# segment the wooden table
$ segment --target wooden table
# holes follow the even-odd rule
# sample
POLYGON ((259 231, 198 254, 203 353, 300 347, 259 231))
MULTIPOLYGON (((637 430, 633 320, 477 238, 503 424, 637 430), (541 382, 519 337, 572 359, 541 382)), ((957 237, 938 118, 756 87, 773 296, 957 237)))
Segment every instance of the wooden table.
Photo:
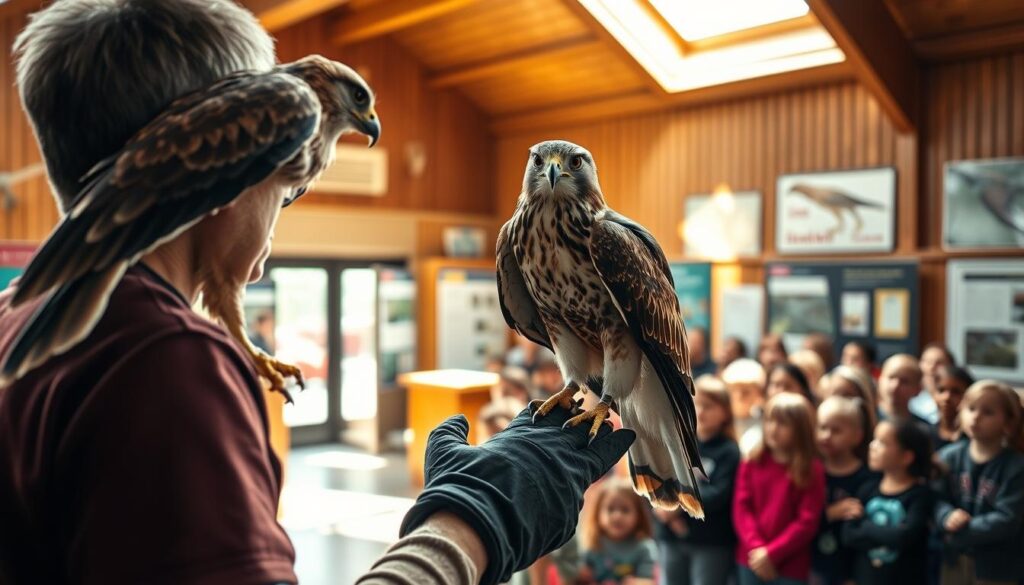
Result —
MULTIPOLYGON (((413 484, 421 487, 424 482, 423 468, 428 435, 437 425, 452 415, 463 413, 474 425, 480 409, 490 401, 490 388, 498 382, 499 375, 492 373, 463 370, 436 370, 404 374, 399 377, 399 383, 408 389, 407 422, 412 436, 407 448, 407 462, 413 484)), ((469 443, 475 443, 474 432, 469 433, 469 443)))

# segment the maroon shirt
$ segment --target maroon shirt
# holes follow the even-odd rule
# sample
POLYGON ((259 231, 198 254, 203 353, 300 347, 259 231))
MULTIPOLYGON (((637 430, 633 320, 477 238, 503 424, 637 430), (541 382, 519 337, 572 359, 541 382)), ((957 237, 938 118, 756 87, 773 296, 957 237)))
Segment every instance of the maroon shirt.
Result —
MULTIPOLYGON (((57 356, 0 392, 0 583, 160 583, 195 584, 295 582, 293 545, 276 519, 281 477, 280 465, 269 447, 266 408, 257 376, 239 345, 222 330, 194 313, 180 294, 147 268, 131 268, 113 293, 107 310, 89 337, 64 355, 57 356)), ((10 289, 0 292, 0 355, 4 355, 38 302, 10 310, 10 289)))

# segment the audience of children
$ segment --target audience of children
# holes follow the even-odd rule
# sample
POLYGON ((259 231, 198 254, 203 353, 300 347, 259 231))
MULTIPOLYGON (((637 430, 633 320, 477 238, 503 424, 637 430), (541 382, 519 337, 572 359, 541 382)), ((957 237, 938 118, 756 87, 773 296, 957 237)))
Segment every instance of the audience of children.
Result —
POLYGON ((706 374, 714 374, 717 370, 717 365, 711 358, 708 346, 707 331, 702 327, 692 327, 687 330, 687 345, 690 356, 691 374, 694 379, 706 374))
POLYGON ((726 338, 722 341, 721 348, 716 357, 717 371, 719 374, 731 363, 739 359, 748 357, 748 351, 745 342, 741 339, 735 336, 731 336, 726 338))
POLYGON ((911 412, 909 406, 910 400, 921 392, 922 384, 922 371, 918 364, 918 360, 909 354, 895 354, 887 359, 883 365, 878 384, 878 405, 881 419, 901 422, 905 420, 913 420, 921 424, 924 429, 930 428, 930 422, 911 412))
POLYGON ((954 365, 955 361, 951 353, 947 347, 938 343, 928 343, 923 350, 919 362, 922 372, 922 392, 909 402, 911 411, 932 423, 937 422, 938 416, 935 404, 930 391, 935 385, 939 367, 954 365))
POLYGON ((734 492, 733 485, 740 459, 740 453, 736 441, 732 407, 728 390, 722 381, 706 374, 695 381, 696 392, 694 399, 699 450, 708 481, 701 481, 699 487, 705 513, 705 521, 694 521, 681 511, 653 510, 656 518, 655 533, 659 551, 660 575, 659 581, 663 585, 727 584, 733 573, 736 540, 730 511, 734 492))
POLYGON ((782 362, 774 366, 769 372, 766 385, 765 396, 769 399, 780 392, 787 392, 799 394, 805 397, 812 405, 817 403, 816 397, 811 392, 809 384, 802 370, 790 362, 782 362))
MULTIPOLYGON (((874 348, 860 341, 843 346, 841 364, 821 377, 820 356, 808 349, 793 352, 787 361, 779 336, 766 336, 755 360, 725 355, 720 376, 698 376, 694 400, 699 446, 708 481, 699 483, 707 517, 696 521, 679 512, 655 510, 634 494, 626 477, 612 476, 594 486, 580 523, 578 574, 558 570, 561 585, 653 584, 733 585, 774 584, 846 585, 851 584, 942 585, 1024 583, 1024 409, 1017 393, 1005 384, 989 380, 975 381, 966 369, 955 366, 945 347, 929 344, 920 361, 907 353, 890 356, 881 367, 876 388, 870 372, 874 362, 874 348), (936 421, 929 425, 910 405, 923 389, 935 406, 936 421)), ((519 368, 503 368, 494 403, 510 410, 532 393, 532 381, 519 368)), ((542 575, 551 570, 531 572, 532 585, 552 585, 542 575)), ((535 358, 535 369, 550 368, 542 351, 535 358)), ((560 388, 560 375, 551 374, 546 386, 560 388)))
POLYGON ((933 398, 936 404, 939 417, 938 421, 931 427, 932 448, 936 451, 955 441, 967 439, 966 435, 962 434, 959 416, 961 402, 967 390, 975 381, 969 372, 965 369, 950 365, 939 367, 936 381, 931 390, 933 398))
POLYGON ((877 377, 876 366, 877 355, 873 346, 867 342, 862 340, 851 340, 844 345, 841 353, 840 364, 861 369, 870 374, 873 378, 877 377))
POLYGON ((881 478, 862 487, 858 496, 861 505, 854 510, 843 528, 842 537, 844 545, 854 550, 853 577, 857 584, 902 585, 925 582, 927 574, 929 521, 932 511, 933 496, 928 484, 932 468, 932 450, 927 432, 915 420, 904 418, 881 421, 875 428, 874 439, 870 444, 868 462, 871 470, 882 474, 881 478))
POLYGON ((652 531, 646 500, 634 493, 632 484, 628 478, 608 478, 597 486, 595 504, 585 509, 586 516, 581 526, 582 556, 582 566, 576 582, 580 585, 654 585, 655 556, 651 539, 652 531))
POLYGON ((849 581, 852 574, 854 552, 842 544, 841 529, 845 521, 856 518, 861 513, 861 502, 855 497, 865 485, 877 479, 877 475, 867 467, 867 454, 874 428, 874 412, 862 399, 839 396, 832 396, 823 401, 818 410, 817 444, 825 472, 826 490, 824 511, 812 552, 812 582, 821 585, 841 585, 849 581))
POLYGON ((963 398, 961 409, 962 427, 970 441, 950 443, 939 452, 939 460, 944 469, 942 479, 937 482, 938 501, 934 513, 934 522, 943 537, 944 551, 941 578, 942 585, 1018 583, 1024 580, 1024 470, 1024 455, 1020 454, 1022 413, 1020 399, 1015 391, 1006 384, 992 380, 981 380, 971 385, 963 398))
POLYGON ((817 532, 825 498, 825 483, 823 467, 816 455, 815 434, 815 413, 809 401, 799 394, 783 392, 774 396, 766 403, 763 421, 763 439, 740 466, 737 474, 732 513, 738 541, 736 557, 740 585, 764 583, 786 584, 807 582, 811 561, 811 544, 817 532))
POLYGON ((762 338, 758 349, 757 360, 766 371, 775 365, 787 361, 787 351, 783 343, 781 335, 775 334, 769 334, 762 338))
POLYGON ((826 369, 830 369, 836 365, 835 360, 834 344, 832 338, 827 335, 820 333, 812 333, 804 337, 801 348, 813 351, 819 355, 826 369))
POLYGON ((721 377, 728 389, 733 410, 735 431, 741 453, 747 454, 761 441, 761 416, 762 406, 765 400, 765 390, 766 376, 765 371, 758 362, 751 359, 739 359, 730 364, 723 372, 721 377))
POLYGON ((824 363, 816 352, 806 349, 801 349, 791 354, 788 359, 788 362, 799 368, 806 378, 815 403, 819 403, 824 400, 826 396, 822 387, 821 381, 827 370, 824 363))
POLYGON ((841 396, 861 399, 877 417, 878 413, 877 406, 877 398, 875 385, 866 370, 849 366, 839 365, 822 382, 826 396, 841 396))

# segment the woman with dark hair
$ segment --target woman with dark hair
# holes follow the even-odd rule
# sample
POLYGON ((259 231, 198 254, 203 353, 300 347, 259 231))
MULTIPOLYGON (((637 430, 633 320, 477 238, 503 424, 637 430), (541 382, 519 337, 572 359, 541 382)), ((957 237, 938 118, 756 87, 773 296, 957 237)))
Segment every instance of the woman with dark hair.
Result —
POLYGON ((788 362, 781 362, 771 367, 767 380, 765 394, 769 399, 775 395, 784 392, 789 392, 803 395, 813 406, 817 402, 811 391, 807 378, 800 368, 788 362))

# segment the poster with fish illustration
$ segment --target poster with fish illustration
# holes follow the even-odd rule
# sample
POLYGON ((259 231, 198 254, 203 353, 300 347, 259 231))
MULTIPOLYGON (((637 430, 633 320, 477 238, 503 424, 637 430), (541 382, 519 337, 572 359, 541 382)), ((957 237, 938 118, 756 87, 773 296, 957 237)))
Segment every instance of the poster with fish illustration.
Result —
POLYGON ((981 248, 1024 248, 1024 158, 952 161, 945 164, 943 185, 944 197, 943 246, 948 249, 981 248))

